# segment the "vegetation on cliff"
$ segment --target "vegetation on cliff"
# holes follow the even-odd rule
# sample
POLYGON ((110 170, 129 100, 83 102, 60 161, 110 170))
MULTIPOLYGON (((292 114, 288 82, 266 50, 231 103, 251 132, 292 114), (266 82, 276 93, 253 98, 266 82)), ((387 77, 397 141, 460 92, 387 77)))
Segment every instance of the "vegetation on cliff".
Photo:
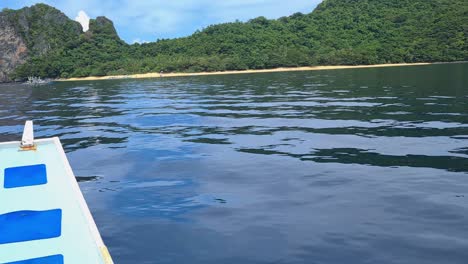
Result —
MULTIPOLYGON (((49 6, 43 4, 39 4, 31 7, 23 8, 19 10, 4 9, 0 14, 0 74, 10 74, 19 65, 34 58, 41 61, 41 67, 49 63, 47 60, 47 55, 71 46, 75 43, 82 31, 80 24, 70 19, 64 14, 58 10, 49 6)), ((47 72, 42 72, 41 76, 47 76, 47 72)), ((8 78, 0 78, 3 80, 8 80, 8 78)))
MULTIPOLYGON (((175 39, 165 39, 150 43, 129 45, 120 40, 110 20, 100 17, 90 22, 90 30, 85 33, 77 32, 76 22, 61 23, 59 28, 43 28, 41 13, 27 18, 31 30, 28 34, 22 33, 32 53, 29 62, 16 69, 15 76, 20 77, 31 75, 46 77, 79 77, 166 71, 191 72, 275 68, 314 65, 347 65, 408 62, 426 62, 468 60, 468 7, 465 0, 325 0, 310 14, 295 14, 275 20, 269 20, 263 17, 256 18, 246 22, 235 22, 210 26, 187 37, 175 39), (35 48, 38 44, 34 40, 36 35, 45 36, 50 46, 44 54, 35 48)), ((6 10, 14 20, 22 16, 21 11, 6 10)), ((40 5, 41 10, 54 9, 45 5, 40 5)), ((19 24, 21 32, 23 26, 19 24)))

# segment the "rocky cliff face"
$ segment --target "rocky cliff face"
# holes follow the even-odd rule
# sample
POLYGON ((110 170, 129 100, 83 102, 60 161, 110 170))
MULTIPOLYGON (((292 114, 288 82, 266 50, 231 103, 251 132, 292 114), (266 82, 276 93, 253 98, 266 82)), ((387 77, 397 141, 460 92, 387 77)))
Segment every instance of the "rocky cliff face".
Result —
POLYGON ((120 40, 120 39, 111 20, 103 16, 99 16, 95 19, 90 19, 89 31, 94 33, 95 34, 104 34, 108 37, 115 38, 120 40))
POLYGON ((77 40, 82 32, 82 28, 80 24, 70 19, 60 11, 54 8, 44 4, 39 4, 17 10, 4 9, 0 14, 0 82, 6 82, 11 81, 11 75, 18 66, 24 64, 31 58, 44 55, 53 50, 67 45, 72 42, 77 40))
POLYGON ((16 67, 21 64, 25 63, 28 57, 28 50, 26 44, 24 40, 11 23, 6 15, 0 13, 0 82, 7 82, 12 80, 8 77, 16 67))

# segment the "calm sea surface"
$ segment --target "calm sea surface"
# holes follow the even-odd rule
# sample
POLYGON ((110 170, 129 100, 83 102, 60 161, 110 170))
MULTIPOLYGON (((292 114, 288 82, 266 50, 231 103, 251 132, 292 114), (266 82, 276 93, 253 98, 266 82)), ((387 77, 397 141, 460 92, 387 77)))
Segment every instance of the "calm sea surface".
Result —
POLYGON ((24 120, 34 119, 36 137, 60 137, 89 206, 116 263, 243 263, 334 263, 468 264, 468 63, 411 67, 175 78, 57 83, 45 86, 0 85, 0 141, 20 140, 24 120))

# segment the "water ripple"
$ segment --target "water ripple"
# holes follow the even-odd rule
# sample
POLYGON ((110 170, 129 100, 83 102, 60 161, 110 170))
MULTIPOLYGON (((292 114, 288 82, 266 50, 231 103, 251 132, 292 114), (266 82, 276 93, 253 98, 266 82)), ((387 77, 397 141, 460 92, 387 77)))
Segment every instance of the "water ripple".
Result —
POLYGON ((37 87, 18 85, 0 85, 0 141, 19 140, 25 119, 34 119, 36 137, 60 136, 78 180, 103 235, 117 263, 153 263, 156 258, 163 263, 275 263, 310 263, 317 262, 332 263, 365 262, 372 259, 380 263, 393 263, 396 255, 407 263, 418 263, 436 255, 451 263, 464 263, 466 259, 468 205, 468 95, 467 64, 420 67, 197 77, 181 78, 58 83, 37 87), (184 261, 173 261, 177 255, 184 261))

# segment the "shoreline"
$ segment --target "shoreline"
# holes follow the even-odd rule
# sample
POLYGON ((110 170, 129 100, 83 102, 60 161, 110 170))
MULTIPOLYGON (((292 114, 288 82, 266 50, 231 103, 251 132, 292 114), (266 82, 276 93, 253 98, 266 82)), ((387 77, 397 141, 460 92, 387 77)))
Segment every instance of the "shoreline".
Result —
POLYGON ((164 73, 162 74, 154 72, 141 74, 119 75, 100 76, 80 77, 61 79, 56 79, 55 81, 63 82, 72 81, 86 81, 126 79, 160 78, 177 77, 203 76, 218 75, 246 74, 253 73, 262 73, 285 72, 308 71, 334 70, 345 69, 379 68, 390 67, 420 66, 427 65, 442 64, 457 63, 455 62, 446 62, 448 63, 441 62, 437 63, 409 63, 387 64, 363 65, 357 65, 351 66, 347 65, 337 66, 307 66, 303 67, 281 68, 268 69, 250 70, 225 71, 211 72, 185 73, 164 73))

